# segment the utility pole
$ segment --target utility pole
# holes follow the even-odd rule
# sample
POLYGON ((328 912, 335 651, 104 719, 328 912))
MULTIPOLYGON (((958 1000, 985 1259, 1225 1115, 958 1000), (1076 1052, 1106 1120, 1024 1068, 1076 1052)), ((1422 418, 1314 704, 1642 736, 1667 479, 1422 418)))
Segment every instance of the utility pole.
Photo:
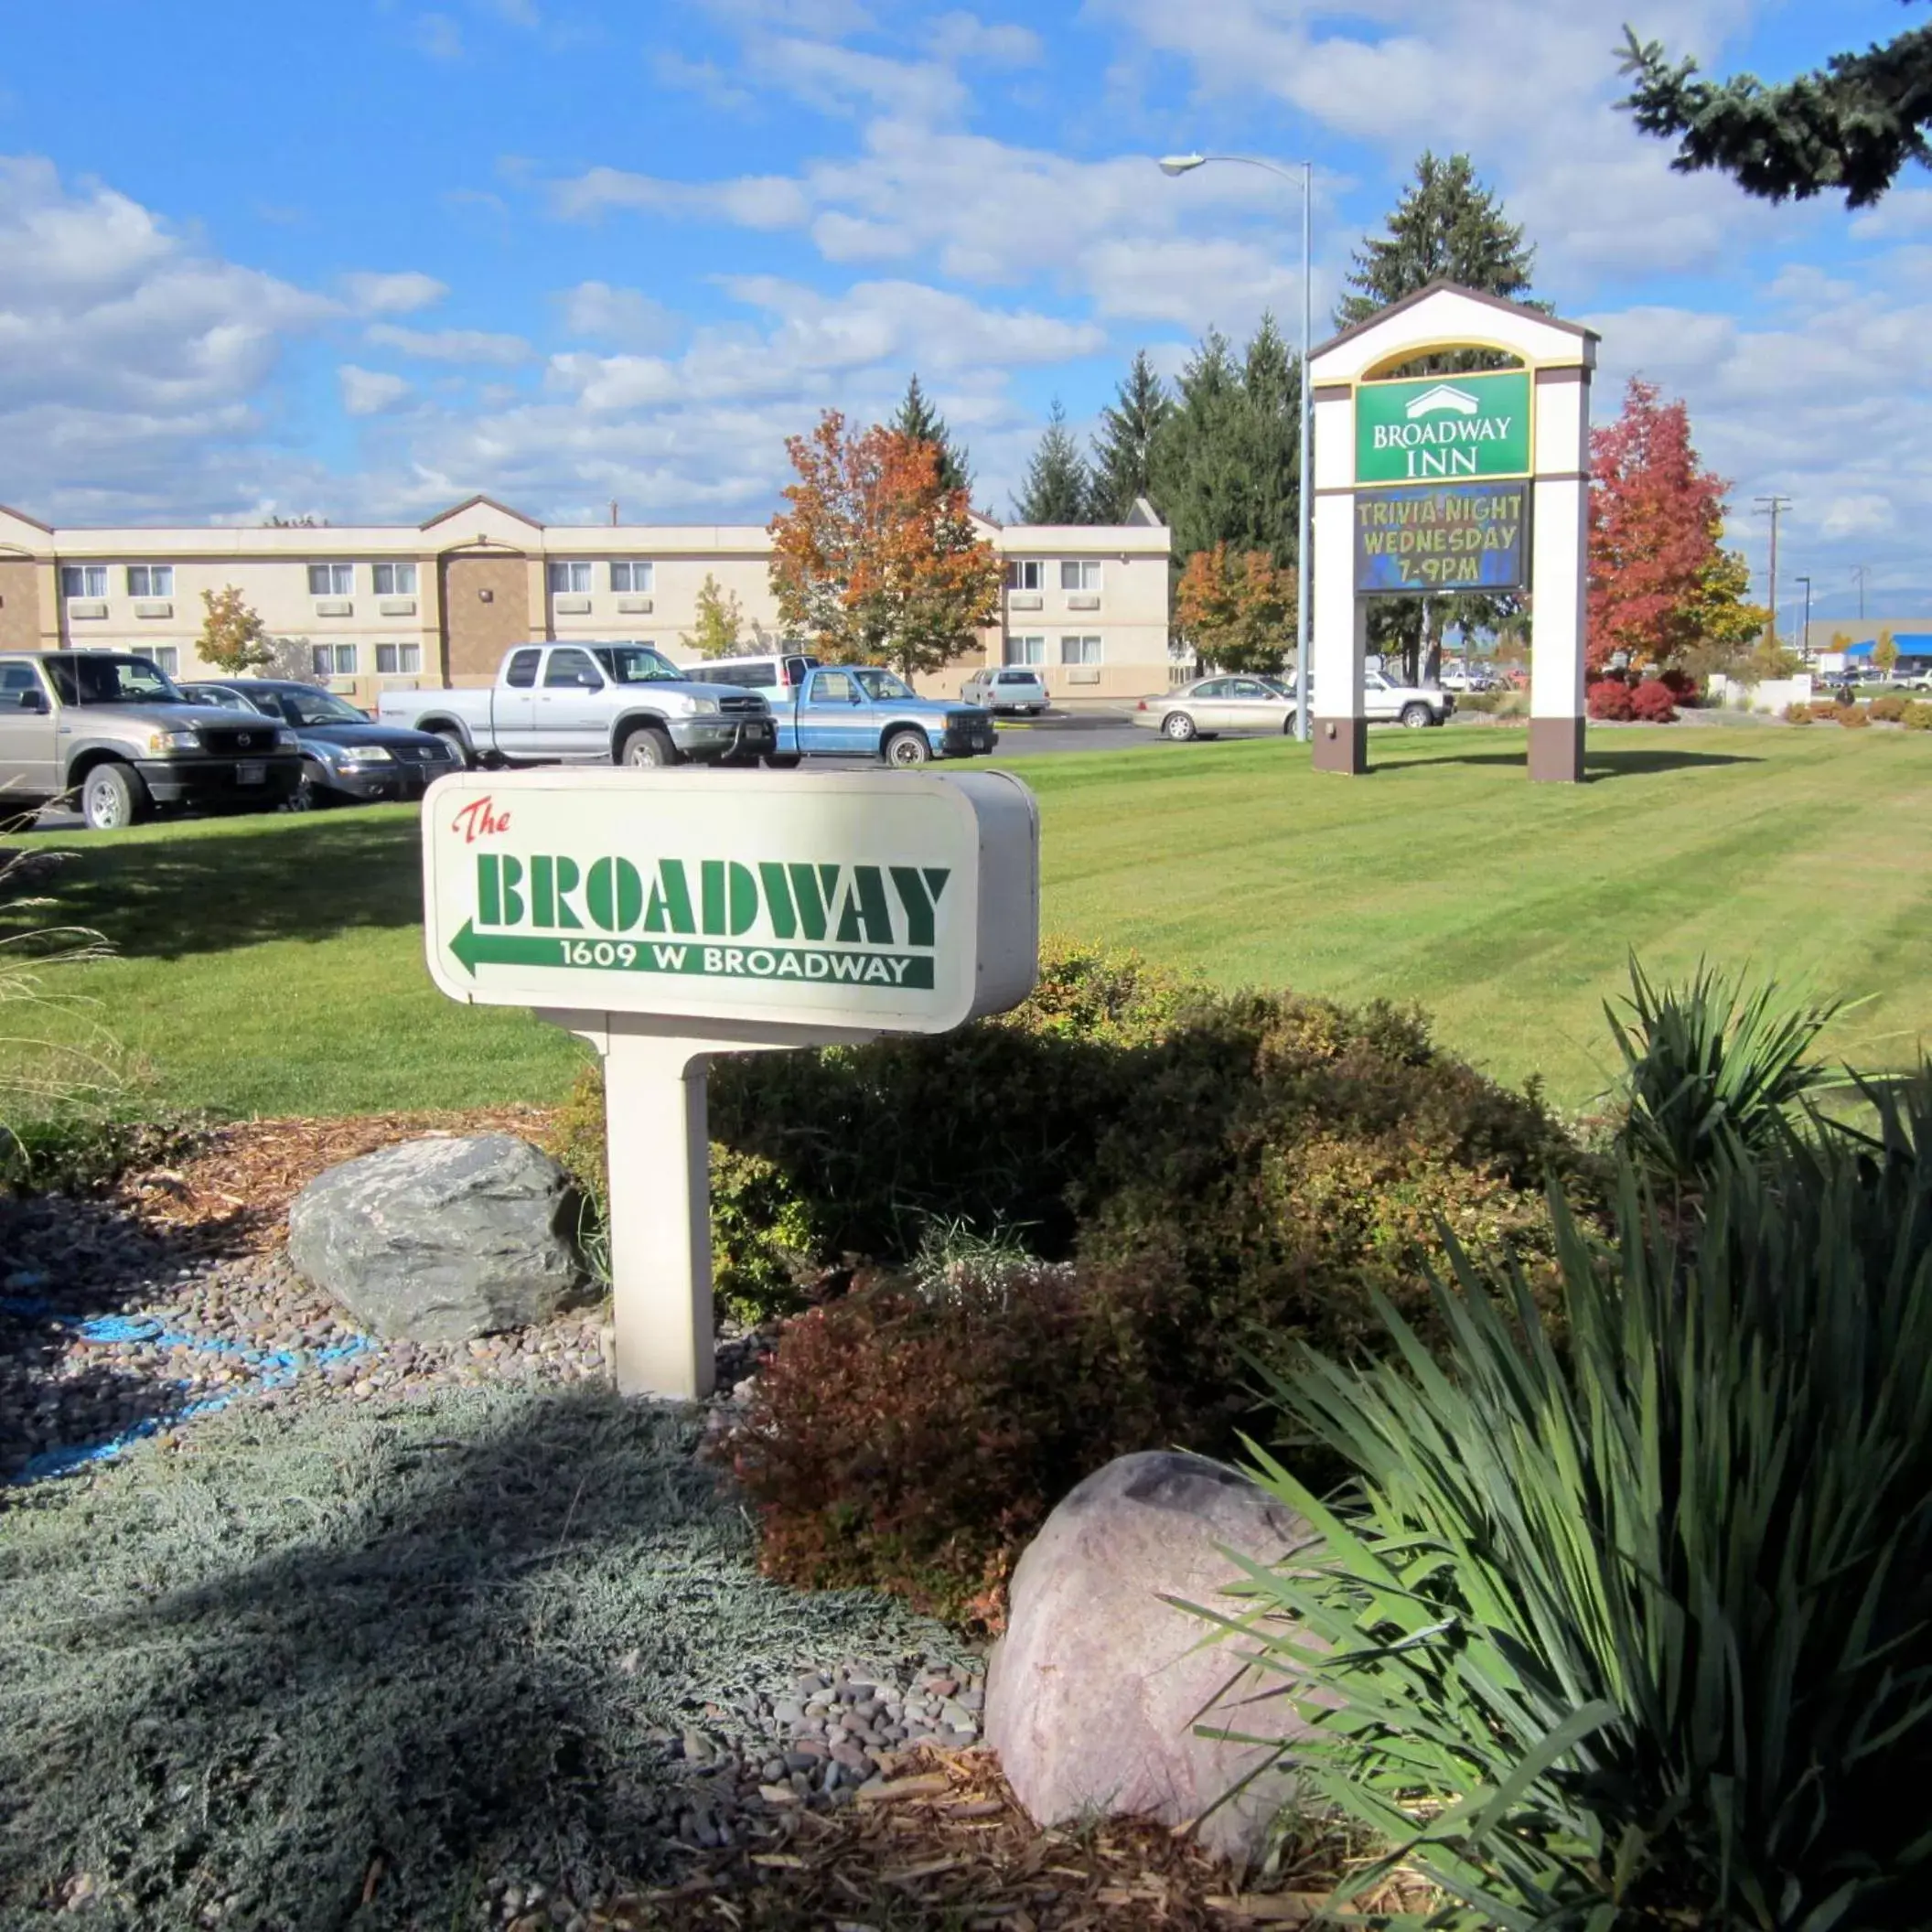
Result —
POLYGON ((1773 646, 1777 643, 1776 602, 1778 522, 1781 513, 1791 507, 1791 499, 1776 494, 1754 499, 1755 513, 1768 515, 1770 521, 1770 540, 1768 592, 1769 634, 1773 646))
POLYGON ((1851 567, 1857 585, 1858 600, 1858 617, 1862 623, 1865 616, 1865 587, 1870 566, 1860 563, 1851 567))

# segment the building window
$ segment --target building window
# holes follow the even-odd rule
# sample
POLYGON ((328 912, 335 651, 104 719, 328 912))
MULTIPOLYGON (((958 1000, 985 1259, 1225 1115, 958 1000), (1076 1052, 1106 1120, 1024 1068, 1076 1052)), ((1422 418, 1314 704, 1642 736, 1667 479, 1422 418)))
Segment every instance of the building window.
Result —
POLYGON ((357 674, 357 646, 354 642, 316 643, 312 648, 313 672, 319 677, 350 677, 357 674))
POLYGON ((101 599, 107 596, 107 566, 102 565, 61 566, 61 585, 63 596, 71 598, 101 599))
POLYGON ((387 675, 417 674, 421 669, 421 646, 416 643, 379 643, 375 646, 378 674, 387 675))
POLYGON ((1060 564, 1060 586, 1063 592, 1098 592, 1101 586, 1101 563, 1098 560, 1063 560, 1060 564))
POLYGON ((609 565, 611 588, 614 593, 649 594, 653 589, 654 564, 647 560, 613 560, 609 565))
POLYGON ((127 592, 130 597, 139 599, 168 599, 174 596, 173 567, 165 565, 129 565, 126 572, 127 592))
POLYGON ((178 647, 170 645, 145 649, 140 654, 147 658, 163 672, 171 678, 178 675, 179 662, 178 647))
POLYGON ((1037 560, 1016 560, 1009 562, 1006 567, 1006 585, 1009 590, 1026 591, 1038 591, 1042 589, 1042 564, 1037 560))
POLYGON ((411 563, 378 563, 373 565, 373 587, 375 595, 387 596, 413 596, 417 593, 417 564, 411 563))
POLYGON ((553 561, 549 565, 549 588, 553 594, 580 595, 589 593, 592 588, 593 564, 588 562, 571 562, 553 561))
POLYGON ((1063 666, 1099 665, 1101 661, 1101 638, 1097 635, 1074 636, 1063 635, 1060 639, 1060 661, 1063 666))
POLYGON ((317 598, 347 597, 352 594, 354 565, 349 563, 311 564, 307 569, 309 595, 317 598))
POLYGON ((1009 665, 1044 666, 1046 660, 1046 640, 1044 636, 1008 637, 1005 643, 1004 662, 1009 665))

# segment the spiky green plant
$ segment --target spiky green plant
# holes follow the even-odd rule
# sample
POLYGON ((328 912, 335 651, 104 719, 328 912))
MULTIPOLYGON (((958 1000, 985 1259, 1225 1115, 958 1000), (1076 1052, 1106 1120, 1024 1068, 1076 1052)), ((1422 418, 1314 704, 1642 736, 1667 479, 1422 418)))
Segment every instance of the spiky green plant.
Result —
POLYGON ((1696 1185, 1718 1161, 1755 1160, 1774 1149, 1786 1136, 1804 1100, 1828 1083, 1830 1075, 1810 1053, 1818 1036, 1842 1007, 1790 1002, 1768 981, 1747 992, 1740 979, 1701 961, 1690 984, 1654 986, 1633 954, 1629 965, 1632 991, 1628 1000, 1604 1007, 1625 1063, 1622 1097, 1627 1111, 1619 1140, 1639 1167, 1680 1186, 1696 1185))
POLYGON ((1247 1562, 1249 1612, 1218 1621, 1277 1671, 1316 1732, 1300 1768, 1320 1795, 1376 1830, 1391 1851, 1355 1894, 1402 1861, 1424 1870, 1456 1902, 1430 1923, 1463 1929, 1704 1927, 1739 1932, 1902 1932, 1932 1920, 1932 1074, 1882 1098, 1879 1127, 1862 1141, 1833 1132, 1758 1166, 1719 1163, 1690 1233, 1664 1225, 1634 1167, 1623 1165, 1615 1250, 1584 1231, 1556 1197, 1563 1347, 1519 1275, 1486 1273, 1457 1252, 1454 1289, 1436 1288, 1447 1347, 1436 1356, 1387 1307, 1391 1358, 1366 1368, 1316 1359, 1275 1388, 1287 1414, 1357 1473, 1332 1508, 1258 1450, 1258 1477, 1314 1525, 1315 1545, 1278 1570, 1247 1562))

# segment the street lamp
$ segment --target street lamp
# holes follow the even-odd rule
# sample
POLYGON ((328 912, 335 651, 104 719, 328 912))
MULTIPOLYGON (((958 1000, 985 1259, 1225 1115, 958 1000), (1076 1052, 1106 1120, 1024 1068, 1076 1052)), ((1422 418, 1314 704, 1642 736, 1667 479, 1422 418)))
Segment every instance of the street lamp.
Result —
MULTIPOLYGON (((1311 738, 1310 699, 1310 661, 1312 501, 1312 397, 1309 367, 1312 346, 1312 161, 1297 163, 1303 192, 1302 266, 1303 317, 1302 321, 1299 440, 1299 525, 1297 571, 1297 700, 1296 737, 1305 743, 1311 738)), ((1265 159, 1247 156, 1191 154, 1163 156, 1157 164, 1165 175, 1176 177, 1215 161, 1255 166, 1293 181, 1295 170, 1265 159)))
POLYGON ((1804 611, 1800 647, 1801 653, 1808 660, 1810 654, 1809 634, 1811 606, 1811 593, 1812 580, 1810 576, 1800 574, 1795 580, 1804 587, 1804 611))

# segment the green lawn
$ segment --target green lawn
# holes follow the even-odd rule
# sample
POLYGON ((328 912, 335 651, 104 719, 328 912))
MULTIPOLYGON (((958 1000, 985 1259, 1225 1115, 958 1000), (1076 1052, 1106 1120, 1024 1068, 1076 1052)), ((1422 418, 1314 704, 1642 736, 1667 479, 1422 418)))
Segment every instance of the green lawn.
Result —
MULTIPOLYGON (((1585 787, 1531 787, 1523 775, 1521 733, 1473 727, 1372 736, 1377 772, 1357 781, 1314 774, 1293 744, 1272 740, 1028 759, 1016 767, 1042 800, 1046 928, 1129 945, 1228 984, 1266 982, 1356 1001, 1378 995, 1424 1004, 1446 1043, 1508 1081, 1539 1073, 1560 1101, 1578 1104, 1603 1089, 1612 1065, 1599 1005, 1621 990, 1631 948, 1658 973, 1681 974, 1703 953, 1828 994, 1867 999, 1830 1036, 1842 1057, 1873 1068, 1910 1061, 1932 1026, 1932 743, 1921 735, 1679 728, 1598 733, 1585 787)), ((553 1099, 579 1057, 574 1042, 516 1012, 456 1006, 432 989, 422 964, 414 811, 384 807, 317 818, 229 820, 103 836, 40 834, 27 843, 74 853, 50 887, 55 915, 99 928, 121 956, 73 974, 166 1100, 232 1112, 341 1112, 553 1099)))

